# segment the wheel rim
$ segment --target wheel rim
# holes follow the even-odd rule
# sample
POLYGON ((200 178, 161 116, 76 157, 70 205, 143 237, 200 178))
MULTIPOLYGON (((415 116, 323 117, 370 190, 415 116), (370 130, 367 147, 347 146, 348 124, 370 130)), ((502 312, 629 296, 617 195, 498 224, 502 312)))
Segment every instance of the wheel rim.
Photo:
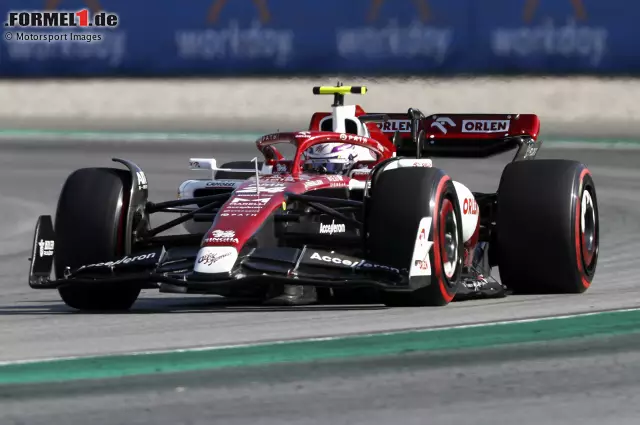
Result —
POLYGON ((586 270, 589 270, 593 264, 598 247, 597 232, 597 221, 595 208, 592 196, 589 190, 585 189, 582 194, 581 203, 580 230, 581 232, 580 239, 582 259, 586 270))
POLYGON ((442 204, 440 215, 440 251, 444 274, 447 280, 452 279, 455 274, 459 260, 459 231, 457 219, 453 205, 449 199, 445 199, 442 204))

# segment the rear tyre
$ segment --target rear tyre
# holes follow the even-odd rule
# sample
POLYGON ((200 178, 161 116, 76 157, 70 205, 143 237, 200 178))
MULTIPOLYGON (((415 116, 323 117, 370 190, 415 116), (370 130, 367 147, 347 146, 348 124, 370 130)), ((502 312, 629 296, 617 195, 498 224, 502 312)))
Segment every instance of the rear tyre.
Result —
MULTIPOLYGON (((84 168, 73 172, 67 179, 60 194, 55 218, 56 248, 54 258, 54 269, 57 278, 61 278, 67 266, 73 269, 83 265, 113 260, 124 255, 124 219, 127 211, 131 181, 130 173, 123 170, 108 168, 84 168)), ((136 300, 140 292, 140 286, 123 284, 105 284, 95 285, 69 284, 58 289, 61 298, 68 306, 80 310, 116 311, 129 309, 136 300)))
MULTIPOLYGON (((239 172, 217 171, 215 175, 215 179, 219 180, 232 179, 246 179, 255 176, 255 163, 251 161, 234 161, 225 163, 218 168, 248 169, 246 170, 253 170, 247 173, 239 172)), ((258 169, 261 169, 263 165, 263 162, 258 162, 258 169)))
POLYGON ((512 163, 506 166, 503 172, 498 191, 497 222, 497 262, 502 283, 519 293, 582 293, 588 289, 595 274, 599 248, 599 217, 595 186, 589 170, 582 163, 566 160, 535 160, 512 163))
POLYGON ((400 269, 410 269, 421 222, 424 217, 431 217, 431 223, 425 230, 427 241, 433 242, 424 260, 428 260, 431 275, 415 276, 410 277, 412 284, 424 286, 411 292, 381 292, 382 302, 389 306, 443 306, 452 301, 458 288, 462 269, 463 249, 461 213, 455 188, 451 179, 442 170, 434 168, 409 167, 383 171, 377 176, 372 188, 371 199, 368 204, 366 213, 367 241, 367 258, 400 269))

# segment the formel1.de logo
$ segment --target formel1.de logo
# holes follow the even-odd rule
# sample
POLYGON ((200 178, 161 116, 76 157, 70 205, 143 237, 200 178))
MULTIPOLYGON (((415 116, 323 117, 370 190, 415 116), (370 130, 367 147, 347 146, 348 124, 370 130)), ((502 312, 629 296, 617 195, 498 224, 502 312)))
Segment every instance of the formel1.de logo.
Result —
POLYGON ((89 9, 73 10, 56 10, 63 0, 45 0, 43 10, 9 10, 4 26, 10 28, 58 28, 89 27, 116 28, 118 25, 118 14, 103 11, 97 0, 84 0, 89 9))
POLYGON ((126 31, 121 28, 119 14, 104 10, 100 0, 40 0, 40 9, 10 10, 5 17, 3 38, 7 61, 31 63, 33 61, 42 62, 67 60, 103 63, 110 67, 115 67, 122 63, 127 47, 126 31))

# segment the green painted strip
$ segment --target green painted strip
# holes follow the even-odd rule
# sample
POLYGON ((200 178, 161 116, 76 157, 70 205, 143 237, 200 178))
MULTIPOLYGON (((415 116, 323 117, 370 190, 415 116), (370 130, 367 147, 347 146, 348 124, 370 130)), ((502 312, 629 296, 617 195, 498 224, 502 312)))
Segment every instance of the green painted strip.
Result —
MULTIPOLYGON (((44 130, 13 129, 0 130, 0 140, 23 139, 52 140, 56 141, 73 140, 79 141, 88 140, 99 142, 130 142, 149 141, 162 142, 183 141, 204 142, 219 141, 252 142, 270 131, 258 132, 157 132, 107 131, 44 130)), ((555 139, 544 140, 545 145, 556 147, 566 147, 571 148, 581 146, 587 147, 600 146, 619 148, 639 148, 640 140, 632 139, 601 139, 597 138, 587 139, 569 138, 555 139)))
POLYGON ((330 339, 286 342, 250 346, 122 355, 56 360, 0 366, 0 384, 45 382, 108 378, 149 374, 191 371, 231 367, 264 365, 287 362, 307 362, 316 360, 396 355, 410 352, 452 349, 479 348, 507 344, 515 344, 607 335, 627 334, 640 332, 640 311, 635 310, 558 318, 520 323, 508 323, 480 326, 343 337, 330 339))

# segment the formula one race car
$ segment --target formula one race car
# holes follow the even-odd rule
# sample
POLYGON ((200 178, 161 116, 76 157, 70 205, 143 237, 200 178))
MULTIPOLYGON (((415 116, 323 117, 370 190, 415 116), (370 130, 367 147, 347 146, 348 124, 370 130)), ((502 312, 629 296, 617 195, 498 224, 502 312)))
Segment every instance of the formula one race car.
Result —
POLYGON ((123 159, 113 159, 128 168, 82 168, 69 175, 60 194, 54 225, 51 216, 40 216, 35 229, 29 279, 32 289, 57 289, 64 303, 79 310, 128 310, 142 289, 154 288, 167 293, 193 293, 255 298, 269 304, 298 305, 353 298, 355 294, 373 294, 387 306, 443 306, 454 300, 477 296, 502 297, 507 289, 519 293, 583 293, 590 285, 595 273, 599 244, 598 204, 592 176, 584 164, 568 160, 534 160, 539 147, 539 118, 532 114, 442 114, 425 116, 416 108, 404 113, 365 113, 359 105, 344 105, 345 94, 365 94, 366 88, 339 85, 313 88, 314 94, 335 96, 331 112, 314 113, 308 131, 267 134, 255 142, 264 159, 218 165, 215 159, 191 158, 190 169, 211 172, 211 177, 184 181, 179 188, 179 199, 156 203, 148 201, 148 181, 140 166, 123 159), (485 157, 516 149, 515 159, 504 168, 497 193, 477 193, 433 165, 432 157, 485 157), (315 162, 313 153, 327 148, 336 153, 358 148, 369 153, 369 159, 349 155, 345 161, 315 162), (153 228, 149 215, 159 212, 177 212, 178 218, 153 228), (162 232, 181 224, 187 229, 184 234, 162 236, 162 232), (284 144, 295 147, 295 155, 286 159, 277 147, 284 144), (491 268, 499 266, 500 283, 491 276, 491 268), (56 279, 49 278, 53 267, 56 279))

